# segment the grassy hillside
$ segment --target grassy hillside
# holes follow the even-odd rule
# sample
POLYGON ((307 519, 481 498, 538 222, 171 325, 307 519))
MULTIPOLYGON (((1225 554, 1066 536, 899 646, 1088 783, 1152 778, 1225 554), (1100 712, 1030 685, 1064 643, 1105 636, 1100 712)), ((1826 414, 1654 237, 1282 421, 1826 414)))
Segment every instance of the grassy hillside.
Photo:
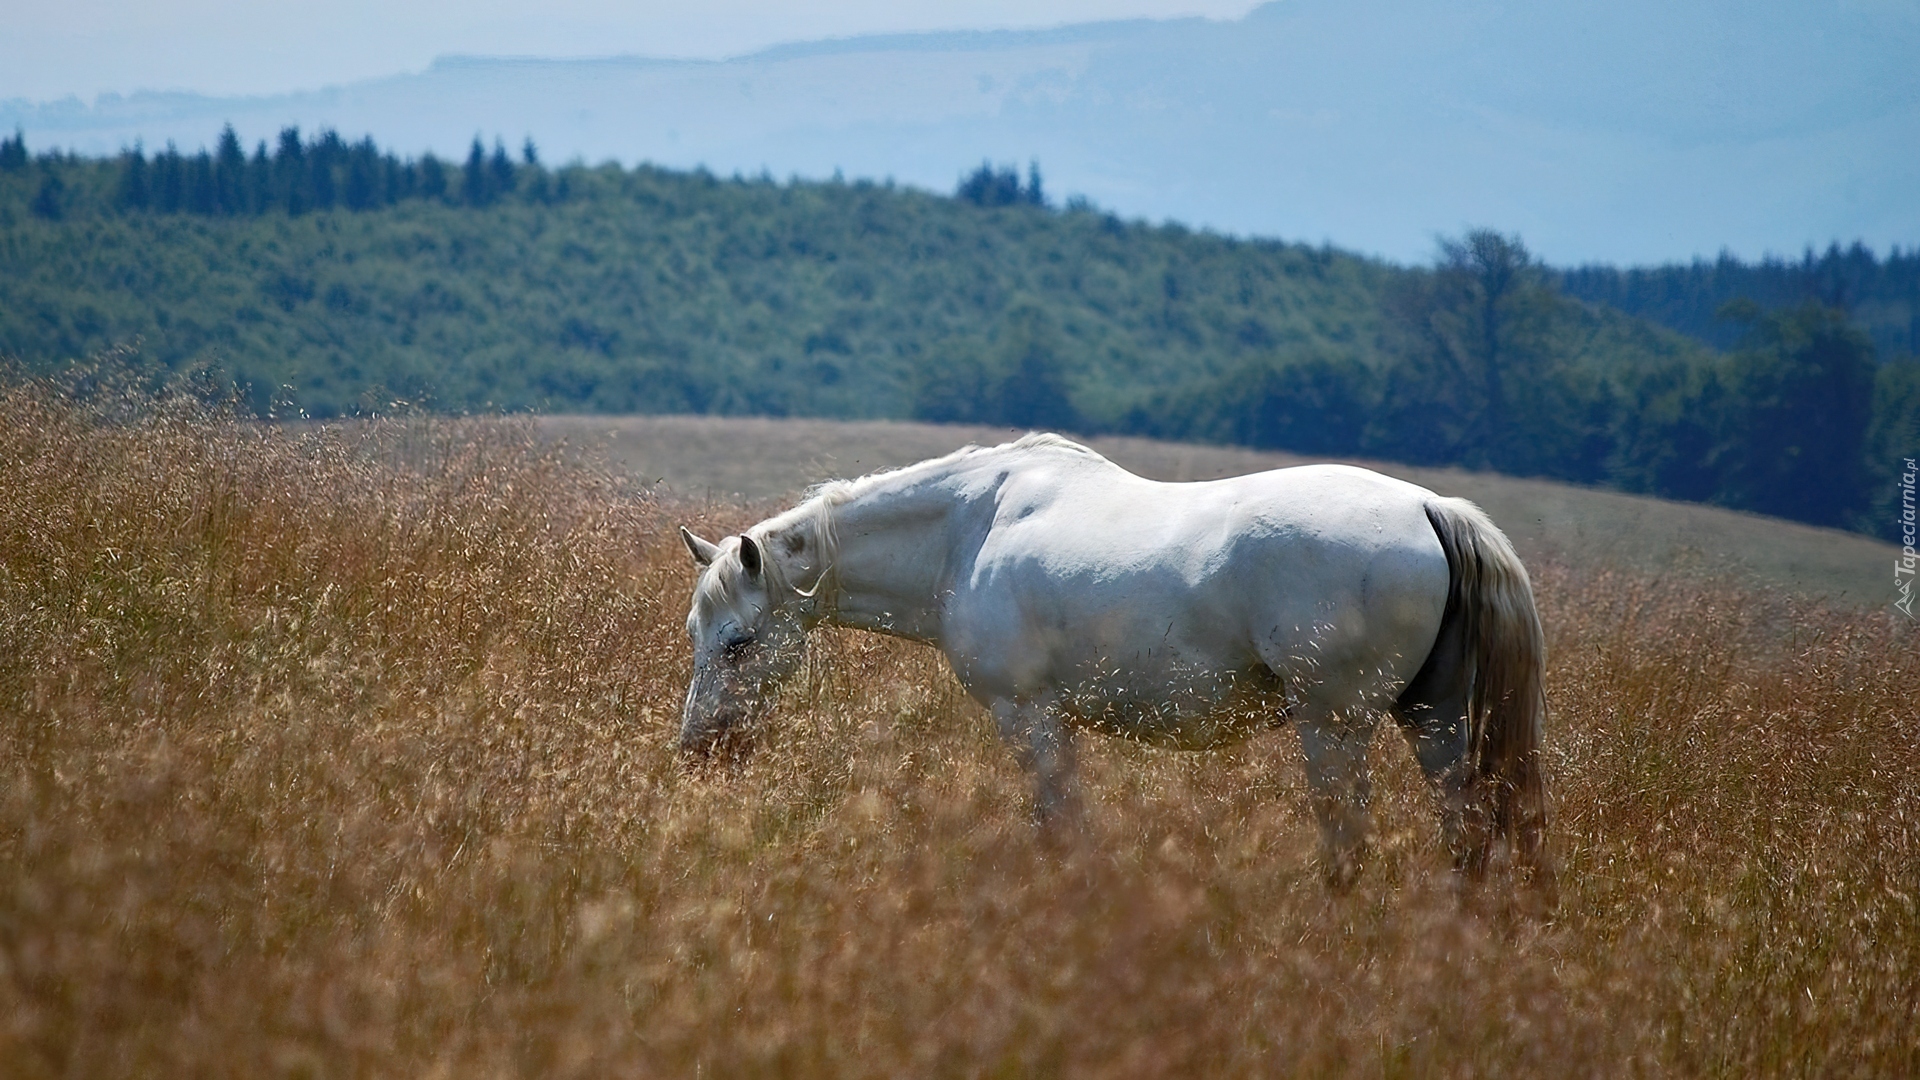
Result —
POLYGON ((475 145, 466 165, 382 156, 375 145, 289 131, 250 158, 229 131, 217 154, 129 153, 109 162, 27 153, 20 137, 0 140, 0 354, 39 372, 117 347, 159 379, 189 371, 237 390, 255 413, 326 417, 406 406, 440 412, 541 411, 747 415, 999 423, 1234 444, 1542 476, 1708 502, 1888 536, 1896 467, 1920 439, 1920 363, 1877 364, 1871 340, 1833 307, 1748 311, 1742 349, 1727 355, 1609 307, 1570 299, 1517 238, 1482 229, 1445 243, 1433 268, 1399 268, 1329 249, 1125 222, 1078 201, 1050 207, 1038 177, 983 166, 950 197, 865 182, 802 183, 612 166, 551 169, 475 145))
POLYGON ((526 427, 424 420, 355 433, 242 424, 178 402, 151 407, 108 396, 87 407, 40 387, 0 390, 0 890, 0 1058, 8 1075, 967 1076, 1911 1075, 1920 1064, 1910 991, 1920 980, 1919 644, 1907 623, 1816 606, 1772 589, 1651 577, 1581 559, 1535 567, 1550 656, 1548 745, 1563 903, 1550 920, 1512 915, 1496 889, 1463 897, 1451 887, 1428 793, 1391 729, 1375 747, 1377 854, 1349 896, 1323 889, 1296 741, 1283 730, 1207 755, 1081 739, 1089 821, 1065 849, 1039 844, 1028 821, 1026 783, 934 653, 876 637, 820 633, 811 665, 776 708, 760 755, 731 772, 690 773, 671 748, 689 665, 681 625, 692 574, 674 522, 722 533, 752 519, 738 506, 674 504, 539 447, 526 427))
POLYGON ((1113 423, 1146 393, 1221 370, 1235 359, 1288 345, 1372 347, 1379 325, 1377 294, 1392 269, 1338 252, 1271 242, 1250 243, 1028 206, 990 208, 876 184, 780 183, 651 170, 565 168, 551 179, 547 200, 510 199, 482 208, 418 198, 377 210, 222 216, 111 212, 109 166, 75 166, 61 221, 30 214, 31 181, 0 175, 0 350, 42 364, 139 339, 143 354, 170 367, 210 361, 256 389, 319 416, 383 404, 394 395, 448 410, 570 407, 613 412, 715 412, 869 417, 910 415, 921 373, 945 354, 991 352, 1009 321, 1056 344, 1079 408, 1113 423))
MULTIPOLYGON (((248 386, 263 411, 274 397, 318 417, 383 405, 394 396, 445 410, 528 409, 883 417, 988 408, 957 375, 1001 381, 1036 353, 1075 418, 1108 429, 1172 393, 1290 355, 1336 355, 1376 365, 1386 359, 1382 299, 1410 272, 1327 248, 1225 237, 1122 220, 1077 203, 1056 211, 1019 196, 997 206, 991 185, 971 201, 870 183, 779 182, 650 169, 505 167, 504 191, 461 197, 453 165, 434 196, 416 179, 390 202, 288 213, 279 202, 195 214, 125 206, 128 163, 46 157, 0 173, 0 351, 41 366, 137 341, 144 356, 169 368, 211 363, 248 386)), ((1695 354, 1684 341, 1608 310, 1556 304, 1551 332, 1576 360, 1617 368, 1695 354)), ((328 185, 349 185, 354 153, 329 135, 232 180, 299 207, 310 163, 338 154, 328 185)))

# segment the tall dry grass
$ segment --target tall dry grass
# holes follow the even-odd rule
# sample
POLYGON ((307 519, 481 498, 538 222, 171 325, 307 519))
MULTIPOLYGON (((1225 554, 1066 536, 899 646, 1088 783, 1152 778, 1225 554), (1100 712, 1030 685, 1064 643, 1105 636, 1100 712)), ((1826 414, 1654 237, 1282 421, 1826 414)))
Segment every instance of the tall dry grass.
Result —
MULTIPOLYGON (((190 404, 20 383, 0 394, 0 1065, 8 1075, 1058 1075, 1913 1074, 1920 1071, 1920 636, 1885 617, 1829 611, 1714 582, 1654 581, 1584 565, 1535 568, 1552 651, 1550 736, 1563 902, 1552 921, 1517 919, 1452 891, 1418 774, 1390 730, 1377 746, 1379 853, 1351 895, 1320 887, 1296 747, 1285 731, 1202 756, 1085 740, 1087 833, 1071 851, 1041 846, 1027 824, 1025 782, 931 651, 872 637, 827 633, 756 757, 727 775, 689 775, 670 750, 688 663, 680 628, 692 568, 668 526, 699 511, 660 505, 502 423, 396 423, 365 431, 263 429, 190 404)), ((695 523, 719 533, 750 518, 728 508, 695 523)))

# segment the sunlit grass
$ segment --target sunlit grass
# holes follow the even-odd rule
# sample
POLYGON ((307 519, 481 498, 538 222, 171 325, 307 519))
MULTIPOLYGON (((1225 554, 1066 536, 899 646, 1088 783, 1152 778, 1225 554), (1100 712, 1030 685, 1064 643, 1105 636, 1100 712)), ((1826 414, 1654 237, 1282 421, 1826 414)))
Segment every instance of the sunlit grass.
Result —
POLYGON ((21 384, 0 394, 0 1066, 8 1075, 1267 1075, 1706 1074, 1909 1075, 1920 1069, 1920 636, 1887 616, 1827 610, 1743 584, 1645 577, 1573 560, 1534 568, 1552 651, 1550 740, 1562 904, 1551 921, 1512 916, 1496 896, 1458 896, 1439 851, 1428 797, 1394 732, 1376 744, 1378 853, 1350 896, 1320 886, 1295 740, 1282 732, 1200 756, 1083 738, 1088 825, 1077 845, 1044 845, 1028 825, 1026 782, 931 650, 853 633, 825 632, 754 757, 730 771, 689 774, 671 750, 689 663, 680 628, 692 569, 670 525, 721 533, 751 520, 746 510, 667 506, 501 422, 396 422, 365 430, 261 428, 193 405, 21 384))

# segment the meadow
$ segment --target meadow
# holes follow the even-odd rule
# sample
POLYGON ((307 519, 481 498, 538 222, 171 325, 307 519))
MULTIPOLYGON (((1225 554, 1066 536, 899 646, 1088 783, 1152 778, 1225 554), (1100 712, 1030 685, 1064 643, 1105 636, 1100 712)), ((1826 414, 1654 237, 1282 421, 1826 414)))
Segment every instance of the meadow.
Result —
POLYGON ((754 757, 726 771, 689 772, 671 748, 689 663, 681 626, 693 568, 670 527, 735 531, 764 508, 636 479, 606 448, 579 454, 527 421, 402 419, 355 427, 258 425, 191 401, 18 379, 0 393, 0 1072, 17 1076, 1273 1075, 1914 1075, 1920 1058, 1920 632, 1885 608, 1825 600, 1705 558, 1653 568, 1569 543, 1529 554, 1551 649, 1549 749, 1561 902, 1550 916, 1513 911, 1496 888, 1462 893, 1444 867, 1425 788, 1391 729, 1375 745, 1377 854, 1349 894, 1322 887, 1294 738, 1278 730, 1226 751, 1191 755, 1083 738, 1087 825, 1068 845, 1043 844, 1028 823, 1026 783, 932 650, 875 637, 825 632, 754 757))

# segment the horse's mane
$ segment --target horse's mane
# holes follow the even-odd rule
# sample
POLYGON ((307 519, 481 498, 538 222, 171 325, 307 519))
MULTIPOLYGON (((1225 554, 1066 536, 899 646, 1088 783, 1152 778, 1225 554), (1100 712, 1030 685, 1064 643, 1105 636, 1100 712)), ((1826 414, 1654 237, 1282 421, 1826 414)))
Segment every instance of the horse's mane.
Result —
POLYGON ((753 529, 764 534, 802 522, 809 524, 816 560, 823 568, 820 578, 809 586, 787 579, 784 561, 776 556, 766 561, 774 589, 811 597, 820 590, 838 563, 838 538, 835 524, 836 508, 909 471, 937 472, 996 455, 1053 450, 1105 460, 1097 451, 1063 436, 1048 432, 1032 432, 1010 442, 991 446, 969 444, 940 457, 907 465, 874 471, 856 478, 827 480, 807 489, 800 503, 753 529))
POLYGON ((786 513, 790 514, 821 501, 829 508, 845 502, 883 481, 912 470, 937 471, 938 467, 957 465, 978 457, 1036 450, 1058 450, 1102 460, 1107 460, 1095 450, 1064 436, 1050 432, 1031 432, 1013 441, 992 446, 968 444, 942 456, 902 466, 878 470, 852 479, 834 479, 815 484, 804 492, 802 502, 786 513))
POLYGON ((1042 448, 1054 448, 1085 455, 1104 460, 1104 456, 1087 446, 1064 436, 1051 432, 1031 432, 1012 442, 988 449, 995 450, 1016 450, 1042 448))
MULTIPOLYGON (((796 582, 789 576, 787 561, 776 551, 766 522, 747 530, 743 535, 752 534, 763 550, 762 573, 766 576, 769 589, 776 597, 790 591, 810 600, 821 592, 822 587, 831 576, 838 557, 838 545, 831 504, 821 500, 811 499, 771 520, 791 524, 786 519, 803 517, 811 527, 811 540, 821 569, 820 576, 809 585, 796 582)), ((739 576, 731 573, 702 574, 696 585, 696 593, 708 596, 720 605, 731 607, 737 604, 739 597, 739 576)))

